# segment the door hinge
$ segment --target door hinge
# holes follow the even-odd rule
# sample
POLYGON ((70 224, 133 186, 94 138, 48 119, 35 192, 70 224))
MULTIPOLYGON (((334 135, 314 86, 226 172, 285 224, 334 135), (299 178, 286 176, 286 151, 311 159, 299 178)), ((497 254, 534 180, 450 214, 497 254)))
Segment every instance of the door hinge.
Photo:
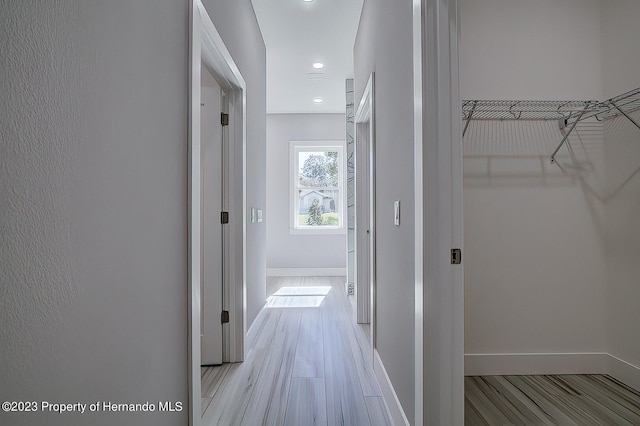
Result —
POLYGON ((229 124, 229 114, 225 113, 221 113, 221 125, 224 126, 228 126, 229 124))
POLYGON ((224 211, 222 212, 221 213, 221 224, 228 224, 229 222, 229 213, 225 211, 224 211))
POLYGON ((461 264, 461 258, 462 256, 461 249, 455 248, 457 249, 451 249, 451 264, 461 264))
POLYGON ((229 323, 229 311, 223 310, 221 314, 221 322, 222 324, 229 323))

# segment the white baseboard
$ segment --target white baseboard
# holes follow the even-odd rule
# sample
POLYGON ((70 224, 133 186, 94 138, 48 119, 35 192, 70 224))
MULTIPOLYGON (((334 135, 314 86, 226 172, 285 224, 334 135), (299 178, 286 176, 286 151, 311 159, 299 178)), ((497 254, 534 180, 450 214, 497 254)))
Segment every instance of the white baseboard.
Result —
POLYGON ((465 375, 469 376, 480 375, 515 375, 538 374, 606 374, 608 354, 604 353, 516 353, 514 354, 465 354, 465 375))
POLYGON ((381 359, 377 350, 374 350, 374 371, 382 392, 390 419, 392 425, 409 425, 409 422, 404 412, 390 380, 387 374, 381 359))
POLYGON ((607 353, 517 353, 515 354, 465 354, 465 376, 500 375, 565 374, 607 374, 627 385, 640 391, 640 367, 607 353))
POLYGON ((640 367, 634 365, 614 356, 609 354, 607 361, 607 373, 616 379, 637 390, 640 390, 640 367))
POLYGON ((267 268, 266 272, 268 276, 311 276, 315 277, 326 276, 342 276, 346 277, 347 273, 346 268, 267 268))

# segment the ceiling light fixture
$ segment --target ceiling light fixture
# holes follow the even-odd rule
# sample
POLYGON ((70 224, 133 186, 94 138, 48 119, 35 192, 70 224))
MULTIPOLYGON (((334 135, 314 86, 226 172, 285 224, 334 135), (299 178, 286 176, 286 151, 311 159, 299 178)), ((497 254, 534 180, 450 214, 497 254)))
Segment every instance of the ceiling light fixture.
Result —
POLYGON ((317 97, 313 99, 313 102, 318 104, 323 102, 323 99, 321 98, 317 97))
POLYGON ((305 2, 311 2, 315 0, 313 0, 302 0, 305 2))
POLYGON ((312 65, 314 69, 322 69, 324 68, 324 64, 320 62, 314 62, 316 63, 312 63, 314 64, 312 65))

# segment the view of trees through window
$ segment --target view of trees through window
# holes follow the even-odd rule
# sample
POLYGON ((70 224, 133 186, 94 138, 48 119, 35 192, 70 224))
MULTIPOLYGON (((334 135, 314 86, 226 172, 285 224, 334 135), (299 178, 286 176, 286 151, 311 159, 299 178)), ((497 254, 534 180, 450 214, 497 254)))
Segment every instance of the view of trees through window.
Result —
POLYGON ((297 227, 311 227, 326 226, 337 227, 341 226, 340 219, 340 182, 339 151, 298 151, 298 175, 297 184, 298 208, 297 227))

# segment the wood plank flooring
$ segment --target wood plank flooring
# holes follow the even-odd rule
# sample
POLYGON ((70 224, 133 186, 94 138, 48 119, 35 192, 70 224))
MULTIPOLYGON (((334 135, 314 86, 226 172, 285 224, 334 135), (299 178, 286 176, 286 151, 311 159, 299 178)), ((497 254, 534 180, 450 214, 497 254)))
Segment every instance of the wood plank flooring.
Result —
POLYGON ((351 426, 390 425, 386 405, 372 369, 372 358, 368 338, 368 328, 356 324, 352 306, 345 293, 345 277, 270 277, 267 281, 267 294, 272 295, 258 316, 247 341, 248 355, 243 363, 202 368, 202 399, 203 425, 346 425, 351 426))
POLYGON ((544 376, 478 376, 465 378, 465 424, 473 426, 478 425, 615 425, 640 425, 640 392, 634 390, 607 375, 548 375, 544 376))

